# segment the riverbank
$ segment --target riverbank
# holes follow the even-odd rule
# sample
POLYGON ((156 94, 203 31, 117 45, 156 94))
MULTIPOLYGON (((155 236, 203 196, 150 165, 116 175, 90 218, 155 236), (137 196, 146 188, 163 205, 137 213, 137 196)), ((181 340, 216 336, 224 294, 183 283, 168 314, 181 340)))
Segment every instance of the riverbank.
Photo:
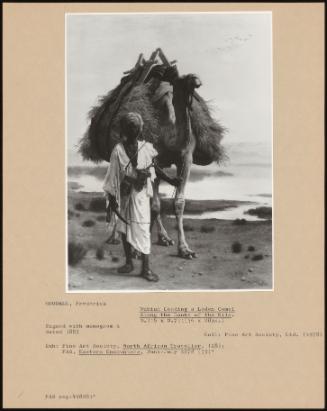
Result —
MULTIPOLYGON (((176 246, 163 247, 156 244, 157 235, 155 227, 152 234, 152 250, 151 259, 153 268, 160 278, 159 283, 151 283, 139 277, 140 261, 135 260, 135 270, 129 275, 119 275, 116 268, 124 263, 122 244, 112 245, 105 244, 108 234, 104 220, 103 197, 97 193, 86 193, 70 190, 68 197, 68 236, 71 243, 80 244, 86 255, 74 266, 69 266, 68 286, 70 291, 97 290, 101 291, 122 290, 218 290, 272 289, 272 221, 249 221, 245 219, 233 221, 212 219, 185 219, 184 224, 188 245, 199 255, 195 260, 184 260, 178 257, 176 246)), ((210 207, 223 209, 236 206, 237 201, 210 200, 193 202, 189 200, 189 208, 195 212, 210 207)), ((175 219, 165 215, 163 219, 166 228, 173 240, 177 242, 177 235, 175 219)))

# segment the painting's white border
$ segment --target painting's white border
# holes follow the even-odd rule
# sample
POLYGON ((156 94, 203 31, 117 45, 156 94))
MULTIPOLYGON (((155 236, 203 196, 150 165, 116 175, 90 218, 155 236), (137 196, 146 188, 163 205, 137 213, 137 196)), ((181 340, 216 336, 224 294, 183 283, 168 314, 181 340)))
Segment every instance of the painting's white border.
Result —
POLYGON ((275 284, 274 259, 275 253, 274 242, 275 212, 274 189, 274 148, 273 105, 274 100, 273 79, 273 15, 272 11, 223 11, 221 12, 121 12, 99 13, 95 12, 85 13, 65 13, 65 57, 64 61, 65 83, 65 160, 65 213, 64 217, 65 221, 65 292, 69 294, 90 294, 127 293, 200 293, 235 292, 271 292, 275 291, 275 284), (271 166, 272 189, 272 289, 223 289, 209 290, 205 289, 161 290, 88 290, 68 290, 69 274, 68 253, 68 182, 67 133, 68 130, 67 125, 67 16, 83 15, 125 15, 136 14, 140 15, 149 14, 179 14, 183 15, 188 14, 270 14, 271 60, 271 70, 270 74, 271 84, 271 126, 272 130, 271 137, 271 166))

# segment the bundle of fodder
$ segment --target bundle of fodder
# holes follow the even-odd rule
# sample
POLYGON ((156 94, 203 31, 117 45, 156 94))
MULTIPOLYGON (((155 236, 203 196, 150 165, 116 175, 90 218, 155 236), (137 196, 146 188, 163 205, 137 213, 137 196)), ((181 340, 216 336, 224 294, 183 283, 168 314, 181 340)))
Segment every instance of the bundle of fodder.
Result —
MULTIPOLYGON (((152 142, 160 154, 174 162, 174 157, 177 159, 182 147, 175 143, 179 140, 177 135, 185 124, 172 125, 167 123, 162 107, 153 101, 153 96, 161 80, 154 78, 145 83, 135 85, 135 75, 130 75, 123 78, 118 86, 100 99, 98 105, 91 109, 89 114, 90 124, 80 143, 79 151, 84 159, 98 162, 104 160, 109 162, 112 149, 120 141, 119 124, 120 118, 125 114, 132 111, 140 114, 144 120, 143 139, 152 142)), ((195 92, 193 98, 190 113, 192 131, 196 139, 196 146, 193 157, 193 163, 200 165, 206 165, 215 161, 219 163, 226 158, 221 142, 225 129, 212 117, 207 103, 195 92)), ((177 103, 173 100, 175 111, 180 108, 175 106, 177 103)))
POLYGON ((192 109, 190 112, 192 131, 194 133, 196 140, 196 147, 193 156, 193 160, 194 164, 203 165, 207 165, 215 161, 219 163, 223 162, 227 157, 221 142, 226 130, 219 122, 212 117, 209 105, 197 92, 195 92, 192 104, 192 109))

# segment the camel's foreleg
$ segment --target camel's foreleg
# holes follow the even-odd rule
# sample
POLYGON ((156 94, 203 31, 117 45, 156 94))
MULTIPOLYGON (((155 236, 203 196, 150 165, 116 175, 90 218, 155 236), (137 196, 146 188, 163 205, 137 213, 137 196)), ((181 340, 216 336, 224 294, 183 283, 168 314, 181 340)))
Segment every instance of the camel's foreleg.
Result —
POLYGON ((153 196, 151 210, 152 217, 151 220, 151 232, 154 222, 158 223, 157 224, 158 236, 158 244, 165 246, 173 245, 174 242, 169 236, 163 225, 160 213, 161 209, 160 202, 159 189, 160 179, 156 178, 153 185, 153 196))
POLYGON ((180 257, 185 258, 191 259, 197 256, 196 255, 195 252, 190 249, 186 241, 185 236, 183 225, 183 216, 185 204, 185 192, 186 184, 188 180, 193 160, 192 150, 184 154, 182 164, 178 166, 178 174, 181 179, 181 183, 177 188, 175 198, 175 211, 177 223, 178 235, 178 253, 180 257))

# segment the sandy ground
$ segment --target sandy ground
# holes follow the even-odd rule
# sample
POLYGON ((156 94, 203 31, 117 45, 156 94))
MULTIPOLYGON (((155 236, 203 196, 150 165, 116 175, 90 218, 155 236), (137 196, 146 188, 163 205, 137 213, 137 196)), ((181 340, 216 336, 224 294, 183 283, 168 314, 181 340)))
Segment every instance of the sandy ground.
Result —
MULTIPOLYGON (((71 191, 68 202, 69 208, 72 212, 68 221, 69 240, 83 244, 88 251, 83 260, 75 266, 69 266, 68 289, 72 291, 87 290, 215 290, 230 289, 272 289, 272 228, 271 221, 249 221, 239 226, 232 221, 211 219, 210 220, 184 219, 184 225, 187 229, 186 234, 189 245, 197 254, 198 258, 191 260, 178 258, 176 245, 167 247, 160 246, 156 244, 157 237, 155 228, 152 234, 152 251, 151 255, 152 269, 160 276, 160 281, 156 283, 151 283, 139 277, 142 262, 135 260, 135 270, 130 274, 118 274, 116 269, 124 263, 122 245, 108 245, 104 243, 108 236, 105 221, 100 221, 105 215, 100 212, 80 211, 74 210, 77 202, 86 204, 89 196, 83 196, 71 191), (238 253, 233 252, 231 247, 234 241, 241 243, 243 249, 238 253), (100 261, 96 256, 96 251, 99 247, 104 249, 104 257, 100 261), (93 220, 96 224, 88 228, 82 225, 85 220, 93 220), (255 251, 248 251, 249 246, 255 247, 255 251), (208 228, 212 232, 204 232, 203 227, 208 228), (259 255, 258 260, 251 259, 259 255)), ((163 219, 166 228, 173 240, 177 241, 177 235, 175 219, 167 217, 163 219)))

